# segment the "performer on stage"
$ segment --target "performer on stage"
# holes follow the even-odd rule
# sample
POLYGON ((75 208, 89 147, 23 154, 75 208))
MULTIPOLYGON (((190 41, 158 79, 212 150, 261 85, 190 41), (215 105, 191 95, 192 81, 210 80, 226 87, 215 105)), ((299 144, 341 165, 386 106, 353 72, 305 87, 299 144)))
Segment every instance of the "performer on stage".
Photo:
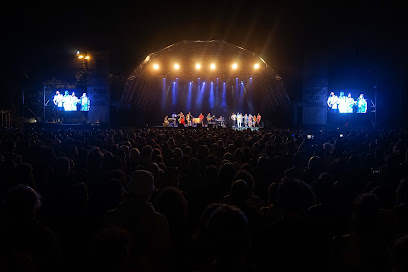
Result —
POLYGON ((260 127, 261 116, 258 112, 256 119, 257 128, 258 127, 260 127))
POLYGON ((179 117, 178 121, 179 119, 179 124, 183 124, 181 125, 185 126, 185 117, 182 111, 181 113, 180 111, 179 117))
POLYGON ((338 98, 338 109, 339 113, 347 113, 347 108, 348 106, 346 101, 346 97, 344 96, 344 92, 340 92, 340 96, 338 98))
POLYGON ((218 124, 222 127, 224 127, 225 126, 224 121, 224 117, 220 115, 220 117, 218 119, 218 124))
POLYGON ((252 127, 253 125, 253 118, 252 114, 249 114, 248 117, 248 127, 252 127))
POLYGON ((169 125, 169 123, 168 116, 166 115, 163 122, 163 127, 168 127, 169 125))
POLYGON ((192 126, 192 121, 194 117, 191 115, 191 112, 188 112, 187 116, 186 114, 187 126, 191 127, 189 126, 192 126))
POLYGON ((211 124, 212 118, 211 114, 209 112, 206 118, 207 120, 207 125, 210 124, 211 124))
POLYGON ((54 95, 54 97, 53 102, 56 107, 57 105, 57 110, 60 111, 62 111, 63 107, 63 95, 58 91, 56 91, 56 95, 54 95))
POLYGON ((236 117, 238 116, 234 113, 231 115, 232 125, 234 127, 236 123, 236 117))
POLYGON ((64 111, 71 111, 72 109, 71 95, 68 94, 70 93, 66 90, 64 95, 63 98, 63 102, 62 100, 64 111))
POLYGON ((200 124, 203 125, 203 122, 204 116, 201 112, 199 116, 200 122, 200 124))
POLYGON ((248 116, 245 112, 244 118, 243 116, 244 123, 244 127, 247 127, 248 125, 248 116))
POLYGON ((80 98, 80 106, 81 106, 80 110, 83 111, 89 111, 90 107, 90 100, 84 92, 80 98))
POLYGON ((356 103, 356 101, 353 101, 355 100, 351 97, 351 93, 349 93, 346 99, 347 107, 347 113, 353 113, 353 108, 356 103))
POLYGON ((338 97, 333 93, 335 92, 331 92, 329 97, 327 101, 327 104, 330 109, 331 114, 332 113, 336 113, 338 109, 338 97))
POLYGON ((238 129, 239 128, 243 127, 242 126, 242 122, 243 118, 242 114, 238 112, 236 116, 237 122, 238 129))
POLYGON ((362 94, 360 94, 359 98, 357 100, 357 113, 366 113, 367 111, 367 102, 365 98, 364 100, 364 95, 362 94))
POLYGON ((77 111, 77 104, 79 103, 79 99, 76 97, 75 92, 72 92, 71 99, 71 111, 77 111))
POLYGON ((174 111, 172 115, 173 123, 173 127, 176 127, 177 125, 177 117, 178 117, 176 113, 174 111))

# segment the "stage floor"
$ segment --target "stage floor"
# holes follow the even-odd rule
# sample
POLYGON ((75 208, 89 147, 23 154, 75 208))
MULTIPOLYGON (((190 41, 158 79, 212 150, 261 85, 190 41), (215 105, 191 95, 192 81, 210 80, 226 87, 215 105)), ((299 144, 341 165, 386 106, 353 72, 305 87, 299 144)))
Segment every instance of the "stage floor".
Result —
POLYGON ((220 126, 209 126, 205 125, 203 126, 150 126, 151 128, 155 128, 174 129, 229 129, 227 128, 231 129, 241 131, 249 129, 253 131, 255 131, 261 129, 260 127, 240 127, 232 126, 234 127, 220 126))

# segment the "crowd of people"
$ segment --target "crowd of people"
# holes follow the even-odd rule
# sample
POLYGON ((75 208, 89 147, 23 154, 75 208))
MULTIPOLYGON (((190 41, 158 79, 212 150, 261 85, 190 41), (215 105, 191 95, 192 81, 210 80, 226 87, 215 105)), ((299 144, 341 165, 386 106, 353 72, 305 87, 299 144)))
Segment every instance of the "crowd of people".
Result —
POLYGON ((0 271, 297 271, 408 271, 408 132, 400 130, 378 131, 353 130, 345 131, 332 130, 310 131, 277 129, 259 130, 208 129, 204 130, 128 129, 4 129, 0 131, 0 271))

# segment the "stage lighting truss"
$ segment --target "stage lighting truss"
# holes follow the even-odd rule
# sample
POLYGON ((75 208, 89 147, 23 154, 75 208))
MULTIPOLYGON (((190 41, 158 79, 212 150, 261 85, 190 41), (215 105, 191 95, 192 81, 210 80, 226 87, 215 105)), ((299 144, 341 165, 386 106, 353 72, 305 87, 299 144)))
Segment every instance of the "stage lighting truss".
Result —
POLYGON ((202 82, 209 81, 224 83, 234 79, 238 77, 240 81, 244 79, 252 84, 252 92, 262 92, 262 99, 266 109, 275 109, 290 103, 283 81, 279 75, 260 57, 248 50, 221 40, 212 40, 210 41, 180 41, 148 55, 143 62, 136 67, 127 80, 122 98, 122 103, 135 105, 140 109, 146 109, 154 104, 154 92, 157 88, 157 82, 163 82, 157 78, 165 78, 173 81, 176 77, 180 77, 180 84, 197 81, 200 77, 202 82))

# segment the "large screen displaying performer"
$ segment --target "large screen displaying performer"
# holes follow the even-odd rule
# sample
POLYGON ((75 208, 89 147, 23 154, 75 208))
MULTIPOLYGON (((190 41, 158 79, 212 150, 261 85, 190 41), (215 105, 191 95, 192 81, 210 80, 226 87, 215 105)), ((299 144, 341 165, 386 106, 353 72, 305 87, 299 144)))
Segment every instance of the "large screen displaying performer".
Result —
POLYGON ((86 93, 84 93, 78 98, 73 90, 70 94, 68 90, 65 90, 64 95, 61 94, 60 91, 56 91, 56 94, 54 95, 53 102, 55 106, 55 109, 59 111, 89 111, 90 109, 90 100, 86 93))
POLYGON ((343 92, 339 92, 338 97, 334 92, 330 92, 330 94, 327 100, 328 111, 331 113, 354 113, 365 114, 367 111, 367 99, 364 98, 364 94, 360 93, 357 99, 353 98, 351 93, 347 93, 347 95, 343 92))

